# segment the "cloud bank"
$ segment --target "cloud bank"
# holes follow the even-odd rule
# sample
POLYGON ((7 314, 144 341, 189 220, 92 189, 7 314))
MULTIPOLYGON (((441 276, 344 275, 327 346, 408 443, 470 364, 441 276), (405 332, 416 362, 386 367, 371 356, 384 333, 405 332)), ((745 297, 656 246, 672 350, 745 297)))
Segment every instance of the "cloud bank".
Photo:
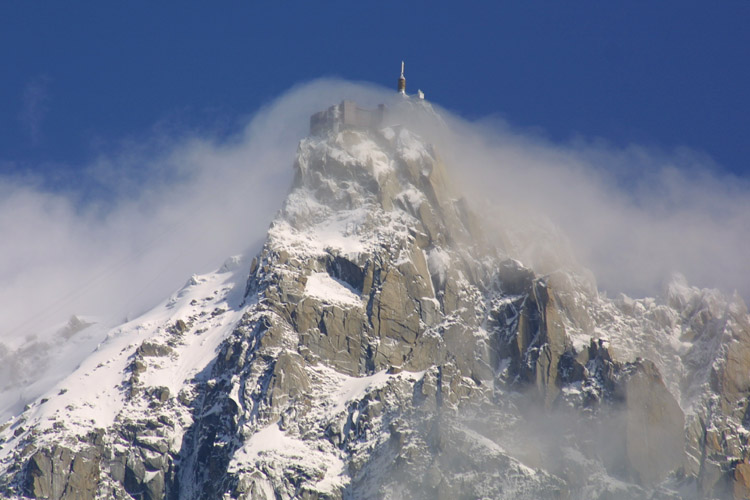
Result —
POLYGON ((600 288, 612 293, 624 292, 635 296, 658 295, 674 274, 683 274, 691 285, 721 289, 731 294, 736 289, 747 299, 750 295, 750 260, 746 258, 750 243, 750 181, 724 171, 707 156, 684 147, 666 151, 635 145, 615 147, 600 139, 576 139, 564 144, 554 143, 534 133, 515 130, 502 120, 490 119, 474 124, 452 118, 444 149, 450 163, 456 166, 465 187, 476 198, 490 201, 493 220, 498 227, 531 235, 531 241, 521 242, 520 254, 533 261, 537 251, 538 261, 530 264, 547 268, 565 264, 564 253, 594 272, 600 288))
MULTIPOLYGON (((72 314, 93 316, 102 324, 115 324, 145 311, 182 285, 193 274, 217 269, 226 257, 257 248, 291 183, 297 142, 307 134, 310 115, 347 97, 369 107, 393 98, 393 90, 327 78, 293 88, 255 114, 229 136, 204 131, 145 134, 145 139, 123 141, 119 147, 82 167, 82 177, 63 189, 49 189, 49 182, 32 176, 0 177, 0 302, 4 305, 0 333, 0 354, 18 352, 35 343, 62 343, 58 330, 72 314)), ((750 295, 750 263, 745 255, 750 242, 750 186, 748 181, 722 172, 709 158, 688 150, 658 151, 634 145, 620 149, 600 140, 578 139, 561 145, 492 117, 471 123, 441 109, 447 127, 429 131, 454 178, 493 222, 487 229, 514 235, 510 245, 517 256, 544 271, 575 260, 593 271, 602 289, 636 295, 655 294, 674 271, 683 273, 691 283, 750 295)))
POLYGON ((137 314, 167 295, 195 273, 207 272, 219 267, 225 258, 260 242, 291 183, 297 142, 307 134, 310 114, 347 93, 367 99, 363 96, 379 92, 344 82, 329 85, 325 80, 293 89, 252 116, 242 128, 225 138, 209 132, 198 134, 179 130, 173 136, 160 132, 143 140, 124 140, 117 149, 80 168, 81 178, 64 183, 75 186, 52 190, 43 179, 30 176, 0 177, 0 278, 0 295, 5 311, 0 340, 11 344, 48 326, 64 322, 72 314, 87 314, 105 318, 137 314))

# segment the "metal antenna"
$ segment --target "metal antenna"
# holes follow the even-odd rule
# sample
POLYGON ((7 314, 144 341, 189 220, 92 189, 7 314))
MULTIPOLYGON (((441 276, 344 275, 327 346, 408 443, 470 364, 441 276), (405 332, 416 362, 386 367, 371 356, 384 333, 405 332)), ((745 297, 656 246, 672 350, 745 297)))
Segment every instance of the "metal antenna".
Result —
POLYGON ((401 75, 398 81, 398 90, 400 94, 405 95, 406 84, 406 80, 404 76, 404 61, 402 61, 401 66, 401 75))

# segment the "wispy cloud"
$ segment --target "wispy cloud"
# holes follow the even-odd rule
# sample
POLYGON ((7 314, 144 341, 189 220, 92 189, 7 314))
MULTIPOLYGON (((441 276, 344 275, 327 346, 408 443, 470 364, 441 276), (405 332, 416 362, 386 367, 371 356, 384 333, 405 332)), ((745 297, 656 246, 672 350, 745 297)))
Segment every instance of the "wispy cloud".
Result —
MULTIPOLYGON (((0 177, 0 302, 3 306, 0 342, 13 351, 35 335, 39 341, 59 342, 53 325, 64 324, 71 314, 93 315, 112 322, 138 314, 182 285, 190 275, 218 268, 225 258, 260 243, 292 180, 292 166, 298 140, 307 134, 310 114, 348 97, 370 107, 390 99, 393 91, 339 80, 320 80, 294 88, 258 112, 233 134, 184 133, 142 141, 123 141, 123 146, 82 167, 87 172, 82 184, 97 183, 105 195, 81 198, 79 191, 54 192, 29 179, 0 177)), ((511 234, 509 252, 543 271, 577 262, 592 269, 603 289, 652 295, 674 270, 684 273, 691 283, 750 293, 750 186, 748 181, 722 172, 709 158, 688 150, 658 151, 637 146, 614 147, 596 139, 559 144, 519 130, 496 118, 471 123, 443 111, 447 127, 431 133, 453 176, 473 201, 488 199, 482 210, 492 212, 486 231, 511 234)), ((40 134, 47 83, 29 84, 27 112, 30 133, 40 134)))
POLYGON ((515 251, 528 263, 547 270, 576 261, 594 271, 600 287, 614 293, 624 292, 640 296, 658 294, 674 273, 682 273, 692 285, 720 288, 730 293, 736 289, 746 298, 750 297, 750 262, 746 257, 750 242, 750 180, 724 171, 705 154, 682 147, 669 151, 635 145, 616 147, 600 139, 581 139, 561 144, 515 129, 503 120, 493 119, 474 124, 452 118, 450 131, 440 145, 449 159, 460 171, 460 178, 474 198, 490 200, 497 231, 509 231, 517 235, 515 251))
POLYGON ((38 144, 42 139, 42 125, 48 110, 50 77, 45 76, 38 76, 28 82, 24 88, 22 98, 22 108, 19 114, 19 119, 23 127, 28 134, 31 141, 34 145, 38 144))
POLYGON ((191 274, 209 271, 220 266, 225 258, 260 242, 291 183, 297 142, 308 133, 309 115, 348 94, 361 100, 377 99, 378 91, 346 82, 320 81, 293 89, 252 116, 230 136, 202 131, 200 135, 183 131, 136 141, 124 140, 117 150, 104 154, 78 170, 85 172, 77 186, 65 191, 51 191, 41 179, 0 176, 0 298, 4 310, 0 341, 14 344, 48 326, 65 322, 72 313, 118 318, 137 313, 180 286, 191 274), (93 184, 97 186, 95 197, 80 195, 93 184))

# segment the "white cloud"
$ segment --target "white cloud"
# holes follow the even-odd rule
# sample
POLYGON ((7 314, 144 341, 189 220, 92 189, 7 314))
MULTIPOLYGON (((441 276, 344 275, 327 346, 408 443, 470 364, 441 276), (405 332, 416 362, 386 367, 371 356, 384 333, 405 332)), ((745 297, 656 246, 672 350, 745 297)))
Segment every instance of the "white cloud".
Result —
MULTIPOLYGON (((50 192, 28 179, 0 178, 0 303, 4 304, 0 343, 14 350, 36 334, 41 341, 60 342, 47 335, 74 313, 115 321, 141 312, 182 285, 191 274, 211 271, 228 257, 261 242, 269 223, 291 183, 296 142, 306 134, 311 114, 347 97, 370 107, 387 100, 393 91, 337 80, 320 80, 294 88, 258 112, 233 136, 221 139, 199 134, 159 137, 143 145, 131 140, 117 152, 102 157, 83 168, 88 177, 80 182, 97 183, 108 196, 82 200, 78 192, 50 192)), ((444 111, 449 128, 430 132, 450 165, 452 174, 475 199, 486 197, 496 206, 492 219, 502 228, 513 228, 518 239, 517 251, 540 267, 566 264, 568 257, 550 263, 548 256, 566 254, 558 236, 541 238, 537 227, 554 227, 567 236, 570 254, 594 271, 601 286, 613 291, 654 294, 674 270, 684 273, 693 284, 739 290, 750 297, 750 261, 745 257, 750 243, 750 189, 747 180, 720 173, 708 158, 686 150, 665 153, 634 146, 618 149, 600 141, 577 141, 561 145, 515 129, 496 119, 471 124, 444 111)))
POLYGON ((498 121, 470 124, 456 120, 451 122, 451 136, 444 140, 446 155, 463 173, 462 178, 470 190, 492 200, 500 209, 492 217, 507 227, 530 227, 542 218, 552 222, 566 238, 576 259, 594 272, 601 287, 613 292, 622 291, 636 295, 657 294, 675 271, 684 274, 693 285, 717 287, 729 292, 737 289, 746 297, 750 297, 750 261, 746 257, 750 239, 750 182, 721 170, 705 155, 683 148, 668 152, 632 145, 625 148, 614 147, 600 140, 578 140, 565 144, 556 144, 537 136, 515 131, 505 123, 498 121))
POLYGON ((346 96, 365 103, 378 99, 383 91, 345 82, 321 80, 291 90, 247 119, 246 125, 229 137, 218 138, 207 133, 161 133, 124 140, 119 149, 81 167, 80 189, 55 192, 43 187, 53 183, 32 176, 0 177, 0 301, 3 312, 0 340, 0 393, 10 384, 15 388, 0 395, 0 417, 18 409, 78 363, 75 359, 57 360, 54 372, 44 373, 51 361, 47 358, 53 351, 62 352, 59 344, 64 340, 57 332, 73 314, 94 317, 100 324, 113 324, 140 314, 182 286, 192 274, 208 272, 219 267, 227 257, 259 245, 292 180, 297 142, 308 133, 309 116, 346 96))

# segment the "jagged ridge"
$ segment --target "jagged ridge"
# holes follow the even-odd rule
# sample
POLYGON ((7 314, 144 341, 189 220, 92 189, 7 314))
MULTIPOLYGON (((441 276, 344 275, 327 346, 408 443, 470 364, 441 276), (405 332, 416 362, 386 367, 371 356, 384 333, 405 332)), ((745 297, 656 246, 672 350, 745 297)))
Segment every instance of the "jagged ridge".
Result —
POLYGON ((44 399, 4 426, 0 459, 4 494, 54 498, 598 498, 744 497, 747 451, 746 409, 750 383, 744 369, 750 350, 748 315, 741 300, 675 283, 664 301, 601 298, 589 282, 572 272, 539 276, 494 247, 466 203, 450 191, 447 173, 438 153, 407 128, 391 126, 378 129, 344 128, 301 141, 294 184, 260 254, 250 262, 250 277, 235 260, 215 275, 194 278, 180 293, 145 317, 114 331, 92 359, 44 399), (70 385, 91 384, 92 390, 65 392, 70 385))

